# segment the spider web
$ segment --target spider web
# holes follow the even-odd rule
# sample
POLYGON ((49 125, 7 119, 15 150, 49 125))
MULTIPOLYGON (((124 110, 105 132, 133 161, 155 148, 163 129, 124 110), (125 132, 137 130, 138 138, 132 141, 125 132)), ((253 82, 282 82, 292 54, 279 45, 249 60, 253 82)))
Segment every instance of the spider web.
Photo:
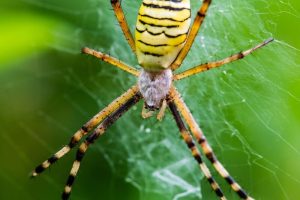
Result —
MULTIPOLYGON (((34 88, 35 105, 31 104, 25 93, 21 91, 18 97, 27 104, 28 109, 20 109, 22 105, 16 105, 18 116, 12 115, 11 120, 18 121, 16 131, 3 121, 4 126, 9 134, 0 135, 5 143, 1 152, 8 148, 15 154, 16 159, 6 155, 7 164, 1 167, 0 176, 5 183, 7 191, 0 195, 1 199, 7 199, 9 193, 13 199, 57 199, 65 183, 74 155, 67 156, 37 180, 32 182, 25 180, 24 175, 40 162, 61 147, 76 130, 91 117, 136 82, 135 78, 93 58, 78 54, 80 47, 87 46, 108 53, 138 68, 136 60, 125 40, 111 10, 109 1, 95 0, 66 2, 49 0, 26 0, 26 5, 40 11, 45 11, 68 24, 68 28, 53 30, 56 41, 48 44, 52 51, 32 58, 24 65, 32 66, 29 71, 31 78, 23 78, 25 71, 17 74, 22 79, 15 83, 8 80, 3 91, 18 90, 34 88), (20 118, 23 113, 31 115, 28 119, 20 118)), ((202 128, 219 159, 234 177, 255 199, 299 199, 300 175, 299 171, 300 163, 299 122, 300 98, 299 87, 300 81, 299 50, 277 38, 273 43, 240 61, 175 83, 202 128)), ((168 111, 162 123, 153 118, 142 121, 140 115, 142 103, 132 109, 113 125, 104 136, 91 147, 84 160, 71 199, 140 199, 144 200, 161 199, 187 200, 202 199, 216 199, 180 136, 174 122, 168 111)), ((219 0, 213 2, 203 26, 180 71, 205 62, 217 60, 254 46, 277 33, 277 27, 270 17, 276 18, 282 13, 286 13, 299 19, 299 14, 287 0, 270 5, 267 1, 257 1, 219 0)), ((123 0, 122 4, 131 29, 133 31, 140 1, 123 0)), ((228 199, 238 199, 222 179, 213 172, 228 199)), ((193 17, 201 2, 193 2, 193 17)), ((9 115, 8 109, 3 109, 3 116, 9 115)))

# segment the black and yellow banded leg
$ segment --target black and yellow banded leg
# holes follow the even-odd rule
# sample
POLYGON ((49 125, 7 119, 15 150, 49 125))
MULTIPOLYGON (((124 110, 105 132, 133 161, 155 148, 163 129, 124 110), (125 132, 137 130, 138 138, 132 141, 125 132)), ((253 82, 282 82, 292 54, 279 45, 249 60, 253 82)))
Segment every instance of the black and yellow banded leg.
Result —
POLYGON ((220 175, 223 179, 224 178, 234 191, 238 194, 241 199, 249 200, 253 200, 241 187, 230 175, 223 165, 219 162, 211 147, 207 141, 202 131, 196 122, 190 111, 184 102, 181 98, 179 93, 173 85, 171 88, 170 94, 169 94, 171 99, 172 97, 177 108, 182 115, 187 124, 195 138, 199 144, 208 160, 210 161, 216 170, 220 175))
POLYGON ((215 68, 219 67, 226 64, 230 63, 234 61, 242 59, 246 56, 250 54, 256 50, 268 44, 275 40, 272 38, 270 38, 266 40, 252 48, 238 53, 221 60, 213 62, 211 62, 199 65, 190 69, 175 75, 174 75, 173 79, 175 80, 179 80, 196 74, 215 68))
POLYGON ((87 47, 83 47, 85 48, 82 48, 82 53, 91 55, 107 63, 112 64, 112 65, 121 69, 135 76, 138 76, 140 72, 136 69, 132 67, 127 64, 126 64, 115 58, 107 54, 105 54, 101 52, 96 51, 87 47))
POLYGON ((31 174, 32 178, 40 174, 52 164, 69 152, 72 148, 76 146, 83 136, 84 136, 109 115, 119 108, 119 107, 133 97, 138 92, 138 88, 136 84, 135 86, 132 87, 102 110, 91 119, 76 132, 72 137, 70 141, 70 142, 48 159, 38 166, 35 169, 31 174))
POLYGON ((62 199, 65 200, 69 198, 72 188, 74 181, 79 170, 80 164, 90 144, 94 143, 97 138, 103 134, 110 125, 111 125, 142 98, 141 94, 138 92, 133 96, 129 99, 114 112, 108 116, 107 117, 94 131, 93 133, 86 138, 84 142, 80 145, 76 154, 76 157, 71 169, 70 174, 68 178, 62 195, 62 199))
POLYGON ((135 53, 136 49, 134 40, 127 23, 126 19, 124 15, 124 13, 122 9, 120 0, 111 0, 111 4, 115 13, 116 17, 123 32, 127 41, 131 48, 134 53, 135 53))
POLYGON ((181 65, 183 61, 190 49, 199 30, 202 24, 212 0, 203 0, 203 2, 199 10, 198 11, 193 23, 191 27, 185 44, 179 54, 175 60, 171 65, 171 68, 173 71, 177 69, 181 65))
POLYGON ((190 150, 191 150, 192 154, 194 158, 198 163, 200 168, 216 194, 221 200, 226 200, 226 198, 221 190, 219 186, 212 176, 210 171, 209 169, 203 161, 201 155, 194 142, 192 137, 186 127, 176 107, 175 103, 171 99, 168 103, 170 109, 172 113, 180 132, 182 137, 190 150))

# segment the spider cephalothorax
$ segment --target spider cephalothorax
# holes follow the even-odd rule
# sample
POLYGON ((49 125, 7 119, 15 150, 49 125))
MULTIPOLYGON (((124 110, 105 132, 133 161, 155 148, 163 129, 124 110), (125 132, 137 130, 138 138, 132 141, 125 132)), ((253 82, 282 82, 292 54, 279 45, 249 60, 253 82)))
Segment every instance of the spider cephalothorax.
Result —
MULTIPOLYGON (((136 28, 136 36, 134 40, 130 31, 120 4, 120 0, 110 0, 118 21, 127 40, 133 52, 136 53, 139 64, 144 69, 138 70, 106 54, 87 48, 82 49, 83 53, 92 55, 125 71, 137 77, 138 77, 138 84, 133 86, 93 117, 74 134, 69 143, 44 162, 35 168, 32 174, 33 177, 38 175, 66 154, 80 142, 84 136, 88 135, 80 145, 77 151, 76 157, 62 195, 62 199, 68 199, 70 195, 73 184, 83 158, 89 146, 100 136, 105 133, 106 129, 112 124, 141 99, 145 100, 147 110, 154 110, 168 106, 175 120, 183 139, 215 193, 222 200, 226 199, 221 189, 213 177, 209 169, 203 160, 198 147, 200 147, 206 157, 211 163, 220 176, 226 180, 233 190, 243 199, 248 200, 252 199, 232 177, 222 164, 218 160, 216 156, 196 121, 177 90, 172 83, 173 82, 213 68, 219 67, 223 65, 243 58, 258 49, 274 40, 271 38, 252 48, 233 55, 221 60, 198 65, 190 69, 177 74, 173 72, 182 65, 181 64, 188 52, 206 15, 211 0, 203 0, 203 4, 198 11, 192 26, 190 27, 190 0, 143 0, 139 13, 136 28), (190 130, 193 135, 191 137, 190 130)), ((158 119, 161 119, 164 109, 160 110, 158 119)), ((146 117, 150 115, 143 115, 146 117)))
POLYGON ((168 69, 157 72, 148 72, 144 70, 141 70, 141 72, 138 78, 138 86, 141 93, 145 101, 146 105, 146 107, 150 110, 152 110, 159 109, 162 103, 162 102, 166 97, 166 96, 169 92, 172 81, 172 71, 171 69, 168 69))

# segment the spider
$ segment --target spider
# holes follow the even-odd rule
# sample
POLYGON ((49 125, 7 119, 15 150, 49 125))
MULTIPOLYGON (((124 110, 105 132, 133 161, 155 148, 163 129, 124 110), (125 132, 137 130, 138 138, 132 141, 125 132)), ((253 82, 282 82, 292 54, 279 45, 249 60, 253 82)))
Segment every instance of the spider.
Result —
POLYGON ((81 162, 89 146, 97 140, 107 129, 111 125, 133 106, 142 99, 144 99, 144 104, 142 112, 142 116, 146 118, 151 116, 155 110, 159 110, 157 118, 161 120, 167 106, 169 107, 183 139, 218 198, 224 200, 226 199, 220 187, 211 174, 210 170, 205 163, 196 143, 198 143, 206 157, 211 163, 220 176, 224 178, 241 199, 252 199, 238 183, 231 177, 229 173, 219 161, 205 137, 202 131, 178 92, 173 83, 174 82, 243 58, 258 49, 270 43, 274 38, 268 39, 250 49, 238 53, 221 60, 198 65, 178 74, 173 72, 179 68, 190 49, 207 13, 212 0, 204 0, 197 13, 195 18, 191 26, 191 15, 190 0, 143 0, 138 15, 135 32, 135 40, 130 31, 121 6, 120 0, 111 0, 111 4, 115 13, 117 20, 132 51, 136 54, 138 62, 142 69, 138 70, 126 64, 111 56, 91 49, 86 47, 82 49, 82 53, 91 55, 101 60, 121 69, 138 78, 137 84, 133 86, 93 117, 78 130, 72 137, 70 142, 48 159, 34 169, 32 173, 32 178, 38 175, 66 154, 80 142, 85 135, 86 137, 79 147, 62 195, 62 199, 68 199, 81 162))

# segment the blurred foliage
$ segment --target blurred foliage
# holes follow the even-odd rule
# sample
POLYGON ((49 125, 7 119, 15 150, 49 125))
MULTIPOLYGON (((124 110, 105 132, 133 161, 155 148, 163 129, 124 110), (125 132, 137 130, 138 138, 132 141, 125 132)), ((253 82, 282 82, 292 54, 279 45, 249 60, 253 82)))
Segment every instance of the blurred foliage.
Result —
MULTIPOLYGON (((38 164, 60 148, 77 129, 98 111, 136 82, 135 78, 93 58, 80 54, 81 47, 86 46, 108 53, 134 66, 137 64, 118 26, 109 2, 104 0, 70 1, 48 0, 2 0, 0 4, 0 38, 1 42, 0 63, 0 119, 2 144, 0 150, 2 161, 0 168, 0 199, 58 199, 68 174, 74 156, 74 152, 64 158, 43 175, 34 180, 29 180, 27 175, 38 164)), ((255 199, 298 199, 300 182, 300 139, 299 135, 300 107, 300 40, 298 27, 300 27, 300 2, 296 0, 273 2, 256 0, 249 2, 234 0, 214 1, 202 30, 184 64, 185 69, 205 61, 219 59, 252 46, 273 35, 277 41, 243 60, 220 69, 211 71, 176 84, 202 127, 220 159, 233 175, 255 199)), ((145 120, 140 119, 141 103, 116 123, 87 153, 75 184, 72 199, 137 199, 148 200, 177 198, 186 200, 199 199, 217 199, 205 180, 201 180, 202 175, 179 136, 178 131, 169 113, 163 123, 158 123, 155 119, 145 120)), ((132 31, 134 28, 139 1, 122 0, 132 31)), ((238 199, 222 179, 217 178, 229 199, 238 199)), ((193 2, 193 8, 199 7, 199 2, 193 2)))

